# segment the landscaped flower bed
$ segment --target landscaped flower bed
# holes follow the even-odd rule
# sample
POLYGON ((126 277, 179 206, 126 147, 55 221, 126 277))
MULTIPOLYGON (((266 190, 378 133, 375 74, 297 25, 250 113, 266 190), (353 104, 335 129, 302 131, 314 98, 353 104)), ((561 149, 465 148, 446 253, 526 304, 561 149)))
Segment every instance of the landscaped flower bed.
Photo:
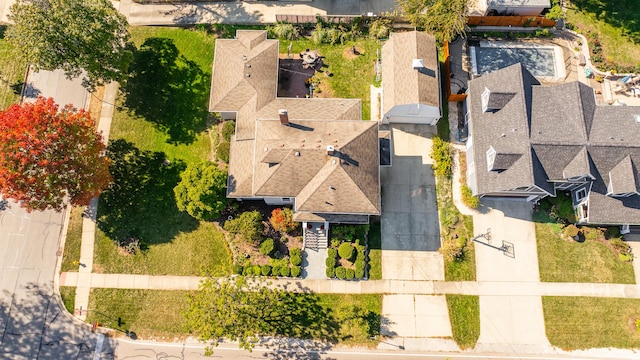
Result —
POLYGON ((292 210, 287 208, 275 208, 271 213, 270 221, 263 221, 265 210, 258 210, 243 212, 225 222, 224 228, 229 232, 229 244, 234 256, 233 273, 239 275, 297 277, 301 276, 302 252, 302 243, 301 238, 298 234, 300 230, 299 224, 292 221, 292 210))
POLYGON ((350 280, 367 278, 367 249, 365 245, 369 225, 339 225, 332 228, 332 237, 326 261, 326 277, 350 280))

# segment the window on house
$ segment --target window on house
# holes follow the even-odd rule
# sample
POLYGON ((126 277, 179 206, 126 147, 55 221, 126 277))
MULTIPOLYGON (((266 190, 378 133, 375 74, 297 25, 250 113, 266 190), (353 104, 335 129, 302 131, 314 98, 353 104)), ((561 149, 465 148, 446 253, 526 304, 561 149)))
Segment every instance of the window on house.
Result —
POLYGON ((286 197, 281 199, 283 200, 281 201, 286 202, 290 202, 291 200, 291 198, 286 197))
POLYGON ((580 202, 587 197, 587 190, 584 188, 580 188, 582 189, 578 189, 575 194, 576 200, 576 202, 580 202))
POLYGON ((483 112, 487 112, 489 110, 488 107, 489 98, 491 93, 489 89, 485 87, 485 88, 482 94, 481 93, 482 109, 483 112))

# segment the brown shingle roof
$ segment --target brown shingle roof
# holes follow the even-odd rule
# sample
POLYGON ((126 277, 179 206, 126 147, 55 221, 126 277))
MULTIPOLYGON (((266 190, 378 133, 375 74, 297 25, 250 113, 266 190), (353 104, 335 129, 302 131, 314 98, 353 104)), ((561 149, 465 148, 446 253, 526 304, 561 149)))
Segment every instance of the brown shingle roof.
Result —
POLYGON ((382 79, 384 88, 383 97, 384 112, 387 112, 396 105, 419 103, 436 107, 440 106, 439 74, 436 43, 434 36, 423 32, 413 31, 409 32, 393 33, 389 39, 382 48, 382 79), (422 59, 428 74, 422 73, 412 68, 413 59, 422 59))
POLYGON ((274 197, 296 197, 296 207, 311 212, 335 214, 380 214, 379 175, 378 123, 361 121, 361 99, 312 99, 276 98, 277 54, 277 41, 266 40, 266 33, 259 31, 239 31, 235 40, 217 40, 210 111, 236 112, 236 131, 231 141, 227 196, 237 198, 274 197), (280 125, 278 112, 286 108, 291 125, 287 126, 280 125), (335 156, 327 156, 327 145, 335 146, 335 156))
POLYGON ((218 39, 216 42, 209 111, 237 111, 241 105, 253 95, 257 95, 257 107, 262 107, 275 98, 277 89, 278 55, 278 40, 267 40, 265 31, 238 30, 235 39, 218 39))

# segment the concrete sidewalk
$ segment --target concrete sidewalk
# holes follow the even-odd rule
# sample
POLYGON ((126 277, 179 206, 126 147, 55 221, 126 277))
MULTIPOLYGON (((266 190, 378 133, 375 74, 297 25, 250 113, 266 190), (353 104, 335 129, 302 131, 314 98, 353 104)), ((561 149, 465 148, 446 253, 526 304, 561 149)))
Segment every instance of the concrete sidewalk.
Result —
MULTIPOLYGON (((517 281, 488 281, 466 282, 391 280, 349 281, 333 279, 290 279, 282 278, 274 279, 268 278, 264 280, 275 286, 294 292, 373 294, 405 294, 428 295, 458 294, 488 296, 564 296, 626 298, 640 298, 640 286, 633 284, 556 283, 517 281)), ((92 288, 148 289, 157 290, 196 290, 203 277, 177 276, 163 276, 120 274, 105 274, 91 273, 86 275, 74 272, 61 273, 60 286, 78 286, 80 282, 92 288)))

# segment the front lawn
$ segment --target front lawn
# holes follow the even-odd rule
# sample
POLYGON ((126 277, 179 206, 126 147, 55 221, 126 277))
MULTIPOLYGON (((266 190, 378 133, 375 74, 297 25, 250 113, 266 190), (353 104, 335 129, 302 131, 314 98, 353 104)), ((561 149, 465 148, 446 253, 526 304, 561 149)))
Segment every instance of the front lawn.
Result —
POLYGON ((640 317, 640 299, 603 298, 581 297, 542 297, 547 338, 552 345, 568 350, 595 348, 638 348, 640 344, 640 334, 637 321, 640 317))
POLYGON ((561 225, 552 220, 545 212, 539 211, 534 214, 540 277, 541 281, 552 282, 616 283, 635 284, 635 278, 632 263, 621 261, 604 243, 600 242, 587 240, 581 243, 563 239, 561 235, 562 231, 561 225))
MULTIPOLYGON (((186 323, 183 312, 188 306, 187 291, 132 290, 118 289, 92 289, 88 307, 95 310, 88 312, 87 323, 97 321, 107 327, 117 328, 118 317, 122 319, 120 329, 135 332, 138 337, 144 339, 169 340, 183 339, 190 335, 184 331, 186 323)), ((340 344, 374 347, 378 342, 370 339, 379 334, 381 305, 381 294, 353 295, 330 294, 299 294, 300 303, 316 304, 322 307, 321 313, 327 315, 325 328, 331 329, 335 333, 317 335, 321 337, 337 339, 340 344)))
POLYGON ((20 93, 26 72, 27 64, 21 56, 17 56, 13 53, 13 49, 4 38, 4 33, 6 30, 6 25, 0 25, 0 109, 5 109, 10 105, 20 102, 20 93))
POLYGON ((111 128, 109 154, 113 161, 112 172, 118 186, 102 194, 98 210, 98 227, 94 257, 94 271, 112 273, 195 275, 211 272, 218 275, 229 273, 231 260, 222 234, 213 223, 200 222, 177 209, 173 189, 180 179, 180 173, 190 164, 208 160, 212 153, 207 129, 207 111, 215 38, 204 31, 164 27, 131 27, 131 33, 138 50, 131 68, 131 77, 121 90, 111 128))
POLYGON ((59 290, 62 301, 65 308, 70 314, 74 314, 75 298, 75 294, 76 288, 74 287, 60 287, 59 290))
POLYGON ((453 337, 456 342, 461 349, 470 349, 474 347, 480 335, 480 321, 479 298, 478 296, 448 294, 446 296, 451 324, 453 337))
POLYGON ((212 223, 201 221, 193 231, 177 233, 169 242, 148 245, 148 249, 132 254, 124 254, 115 242, 98 229, 96 231, 94 259, 94 272, 103 273, 126 273, 133 274, 198 276, 209 274, 216 276, 230 274, 231 260, 223 233, 212 223))
POLYGON ((70 207, 68 211, 71 211, 69 223, 67 231, 67 236, 65 241, 64 250, 61 267, 61 272, 78 271, 79 265, 82 235, 83 217, 82 215, 85 208, 81 206, 74 207, 70 207))
MULTIPOLYGON (((589 37, 588 32, 592 33, 597 35, 601 43, 604 56, 604 62, 608 64, 609 68, 600 68, 599 70, 606 71, 615 66, 628 67, 635 67, 635 72, 640 71, 640 24, 637 20, 640 13, 640 2, 635 0, 617 1, 571 0, 566 2, 566 14, 567 22, 575 26, 577 31, 589 37)), ((593 51, 593 46, 589 43, 592 56, 596 55, 593 51)))
MULTIPOLYGON (((333 75, 326 76, 321 73, 315 76, 322 82, 327 82, 332 93, 326 97, 343 98, 362 98, 362 119, 370 120, 370 86, 373 82, 375 73, 374 68, 376 57, 376 50, 380 50, 382 45, 377 41, 366 38, 360 38, 354 41, 349 41, 342 45, 321 44, 317 45, 308 39, 301 39, 293 41, 291 54, 296 55, 308 49, 317 50, 322 57, 324 64, 329 65, 321 70, 328 71, 333 75), (360 55, 353 55, 348 51, 355 46, 360 55)), ((287 54, 287 50, 291 41, 285 40, 280 40, 280 53, 287 54)))

